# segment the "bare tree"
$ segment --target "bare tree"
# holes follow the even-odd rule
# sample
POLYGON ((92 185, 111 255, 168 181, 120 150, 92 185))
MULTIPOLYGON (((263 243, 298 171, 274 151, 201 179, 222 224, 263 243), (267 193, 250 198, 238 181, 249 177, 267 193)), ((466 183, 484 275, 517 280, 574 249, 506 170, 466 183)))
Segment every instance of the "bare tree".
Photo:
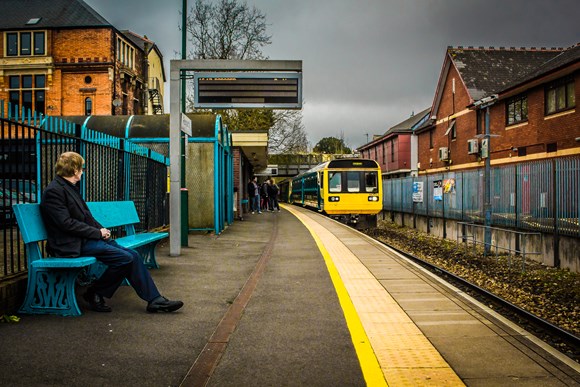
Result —
MULTIPOLYGON (((267 32, 267 23, 265 14, 255 7, 250 7, 245 3, 240 3, 236 0, 221 0, 215 3, 208 0, 197 0, 189 13, 186 24, 186 29, 191 48, 190 57, 201 59, 235 59, 239 60, 250 59, 258 60, 267 58, 262 52, 262 48, 271 43, 271 36, 267 32)), ((307 151, 308 144, 302 121, 301 111, 292 111, 260 109, 236 110, 220 110, 224 123, 233 130, 270 130, 269 135, 270 139, 269 148, 270 152, 275 153, 301 151, 307 151)), ((187 107, 193 111, 193 95, 187 95, 187 107)))
POLYGON ((302 153, 308 151, 308 142, 307 137, 302 120, 302 115, 300 110, 276 110, 274 113, 274 123, 269 133, 269 142, 268 146, 270 154, 293 153, 302 153))
POLYGON ((262 48, 271 43, 271 36, 267 34, 266 15, 255 7, 250 8, 246 3, 240 3, 236 0, 222 0, 214 4, 207 0, 196 0, 195 4, 190 10, 186 26, 189 41, 193 47, 189 54, 193 57, 200 59, 266 59, 262 52, 262 48))

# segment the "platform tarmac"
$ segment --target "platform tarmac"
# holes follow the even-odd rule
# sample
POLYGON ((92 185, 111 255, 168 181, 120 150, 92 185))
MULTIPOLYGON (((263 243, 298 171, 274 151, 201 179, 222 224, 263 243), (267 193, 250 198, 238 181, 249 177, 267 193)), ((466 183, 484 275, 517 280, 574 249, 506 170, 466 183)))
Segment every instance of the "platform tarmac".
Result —
POLYGON ((294 385, 323 386, 363 386, 365 382, 343 313, 323 259, 308 230, 287 210, 279 213, 247 214, 242 222, 237 220, 218 236, 208 233, 190 234, 188 247, 183 247, 179 257, 170 257, 167 242, 159 246, 157 253, 160 268, 151 272, 162 294, 169 298, 184 300, 185 306, 177 312, 168 314, 150 314, 145 312, 145 304, 130 287, 122 287, 108 303, 114 310, 110 313, 97 313, 89 310, 83 300, 78 298, 84 316, 72 317, 19 315, 19 323, 0 323, 0 386, 165 386, 196 385, 205 378, 209 386, 267 386, 294 385), (218 363, 208 354, 216 348, 225 349, 218 363), (245 294, 246 304, 238 302, 245 294), (200 368, 205 375, 195 374, 200 368))

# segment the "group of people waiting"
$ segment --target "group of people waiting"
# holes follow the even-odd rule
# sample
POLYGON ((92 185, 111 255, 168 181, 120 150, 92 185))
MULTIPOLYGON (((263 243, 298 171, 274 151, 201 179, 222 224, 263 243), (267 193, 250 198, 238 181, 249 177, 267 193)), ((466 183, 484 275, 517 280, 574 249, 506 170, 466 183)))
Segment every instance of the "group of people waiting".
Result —
POLYGON ((249 179, 247 189, 249 197, 250 210, 253 215, 256 211, 260 214, 264 211, 268 211, 272 212, 276 211, 280 211, 279 203, 278 202, 279 188, 275 183, 271 177, 269 177, 260 185, 258 184, 256 175, 249 179))

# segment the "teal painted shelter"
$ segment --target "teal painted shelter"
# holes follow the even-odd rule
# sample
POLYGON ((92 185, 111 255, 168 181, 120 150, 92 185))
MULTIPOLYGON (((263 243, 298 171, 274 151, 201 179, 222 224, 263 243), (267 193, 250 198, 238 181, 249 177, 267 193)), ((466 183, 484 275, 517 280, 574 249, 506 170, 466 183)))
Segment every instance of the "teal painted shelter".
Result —
MULTIPOLYGON (((233 207, 233 169, 232 136, 218 115, 204 113, 202 114, 186 114, 192 120, 192 137, 188 137, 183 166, 185 171, 185 187, 188 191, 188 218, 190 231, 212 231, 219 235, 234 220, 233 207)), ((169 157, 169 115, 143 115, 139 116, 104 116, 66 117, 66 119, 93 130, 126 139, 169 157)))

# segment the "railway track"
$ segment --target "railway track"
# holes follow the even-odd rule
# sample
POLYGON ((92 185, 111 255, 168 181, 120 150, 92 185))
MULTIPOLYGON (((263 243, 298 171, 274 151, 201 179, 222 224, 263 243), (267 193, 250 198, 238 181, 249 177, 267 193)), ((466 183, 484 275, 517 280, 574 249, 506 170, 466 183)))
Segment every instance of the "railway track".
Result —
POLYGON ((424 260, 390 245, 382 241, 375 239, 382 244, 392 249, 406 258, 418 264, 486 305, 492 305, 494 310, 516 324, 537 336, 575 361, 580 363, 580 337, 573 334, 515 305, 479 286, 472 283, 457 275, 434 264, 424 260))

